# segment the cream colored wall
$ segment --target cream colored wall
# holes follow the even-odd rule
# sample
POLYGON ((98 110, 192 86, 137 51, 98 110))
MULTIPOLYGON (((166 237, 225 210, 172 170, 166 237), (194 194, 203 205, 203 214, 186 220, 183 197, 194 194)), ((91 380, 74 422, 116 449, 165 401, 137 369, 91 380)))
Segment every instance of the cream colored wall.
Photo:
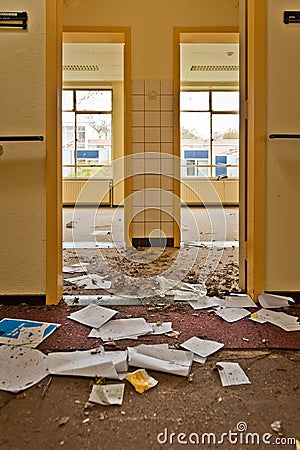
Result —
POLYGON ((132 79, 168 79, 173 77, 173 27, 212 26, 238 26, 238 11, 236 0, 185 0, 174 2, 174 0, 154 0, 147 2, 139 0, 112 0, 104 4, 96 0, 78 1, 72 6, 64 5, 64 26, 74 25, 89 26, 130 26, 132 30, 132 79))
MULTIPOLYGON (((45 246, 46 236, 45 211, 46 205, 45 142, 1 142, 4 152, 0 159, 0 252, 1 256, 0 273, 0 295, 29 294, 46 294, 46 250, 45 246)), ((0 136, 37 135, 45 135, 45 0, 0 0, 0 11, 28 11, 28 31, 13 29, 0 29, 0 71, 1 75, 0 92, 0 132, 0 136)))
MULTIPOLYGON (((300 140, 274 140, 266 139, 267 144, 266 155, 266 289, 284 291, 300 291, 300 278, 299 265, 300 243, 300 140)), ((299 112, 300 98, 300 90, 299 86, 300 72, 299 45, 300 41, 300 24, 283 24, 283 11, 288 10, 292 11, 299 10, 299 0, 269 0, 267 14, 267 128, 266 132, 267 136, 271 133, 300 133, 300 116, 299 112)))

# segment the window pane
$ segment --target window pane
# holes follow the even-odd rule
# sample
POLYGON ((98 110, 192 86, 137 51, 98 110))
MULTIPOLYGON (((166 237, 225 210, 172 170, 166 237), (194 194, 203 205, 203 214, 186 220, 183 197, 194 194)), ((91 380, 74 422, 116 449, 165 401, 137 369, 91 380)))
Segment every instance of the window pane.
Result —
POLYGON ((212 110, 215 111, 238 111, 239 109, 239 94, 238 90, 233 92, 212 92, 212 110))
POLYGON ((238 177, 238 167, 228 167, 228 165, 235 166, 239 164, 239 120, 239 116, 235 114, 213 114, 212 119, 212 128, 213 142, 212 149, 213 159, 212 164, 217 165, 213 169, 213 176, 220 176, 224 175, 230 177, 238 177))
POLYGON ((62 110, 73 110, 73 91, 65 90, 63 90, 62 93, 62 110))
POLYGON ((62 145, 63 161, 63 165, 74 165, 75 140, 75 113, 69 112, 62 112, 62 145))
POLYGON ((76 109, 79 111, 112 111, 112 91, 110 90, 77 90, 76 93, 76 109))
POLYGON ((111 160, 111 114, 77 114, 77 161, 78 165, 101 165, 110 164, 111 160))
POLYGON ((186 111, 205 111, 209 109, 209 93, 207 92, 190 92, 192 91, 186 92, 184 91, 180 93, 180 109, 186 111))

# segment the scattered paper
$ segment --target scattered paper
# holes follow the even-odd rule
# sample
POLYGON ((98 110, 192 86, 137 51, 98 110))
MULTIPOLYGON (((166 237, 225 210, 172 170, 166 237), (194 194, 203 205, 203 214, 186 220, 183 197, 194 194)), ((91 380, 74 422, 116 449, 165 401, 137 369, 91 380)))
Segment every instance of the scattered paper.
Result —
POLYGON ((14 393, 17 393, 28 388, 29 388, 40 381, 48 375, 48 371, 47 356, 38 350, 27 347, 3 345, 0 348, 0 358, 1 362, 0 371, 0 389, 14 393))
POLYGON ((89 337, 101 338, 104 341, 110 341, 124 339, 134 339, 139 336, 147 334, 152 333, 152 327, 142 318, 132 318, 128 319, 118 319, 112 320, 106 323, 98 329, 94 329, 90 332, 89 337))
POLYGON ((148 374, 145 369, 139 369, 127 375, 125 379, 130 382, 138 393, 142 393, 157 385, 158 381, 148 374))
POLYGON ((226 362, 217 362, 217 366, 221 381, 223 387, 224 386, 240 385, 247 384, 252 384, 243 370, 238 363, 226 362))
POLYGON ((260 304, 263 308, 279 308, 289 306, 290 303, 295 303, 293 299, 290 297, 263 293, 258 295, 258 299, 260 304))
POLYGON ((120 377, 118 372, 126 372, 128 368, 127 363, 127 351, 109 352, 90 350, 85 351, 63 352, 53 352, 48 354, 48 358, 49 372, 52 374, 73 376, 96 377, 101 377, 115 379, 119 379, 120 377), (116 353, 113 355, 110 353, 116 353))
POLYGON ((257 307, 257 305, 252 299, 249 295, 243 294, 245 295, 237 294, 239 295, 234 295, 226 296, 224 301, 223 306, 228 307, 235 307, 239 308, 244 307, 242 308, 249 307, 257 307))
POLYGON ((215 310, 215 314, 220 317, 224 320, 228 322, 234 322, 242 319, 247 316, 251 314, 249 311, 243 308, 223 308, 216 311, 215 310))
POLYGON ((268 322, 281 328, 286 331, 300 331, 300 323, 297 317, 289 315, 285 313, 272 311, 268 309, 261 309, 255 314, 251 315, 251 320, 258 322, 262 324, 268 322))
POLYGON ((195 310, 204 309, 210 308, 216 306, 221 306, 220 304, 220 300, 222 300, 216 297, 200 296, 202 297, 197 296, 199 297, 195 300, 188 300, 189 305, 195 310))
POLYGON ((204 358, 214 353, 223 347, 224 347, 224 344, 216 341, 207 340, 201 339, 195 336, 180 344, 180 346, 201 357, 204 358))
POLYGON ((152 330, 152 334, 157 335, 163 334, 167 333, 172 332, 172 322, 164 322, 160 323, 149 323, 153 331, 152 330))
POLYGON ((93 385, 92 390, 89 397, 90 402, 99 404, 104 405, 122 405, 123 401, 124 392, 125 384, 120 384, 98 385, 93 385))
POLYGON ((93 304, 90 304, 84 308, 69 315, 68 318, 76 321, 82 324, 89 326, 93 328, 98 328, 100 327, 118 313, 118 311, 93 304))
POLYGON ((164 372, 176 375, 186 376, 189 374, 192 364, 193 358, 193 354, 190 352, 157 347, 149 345, 140 345, 136 347, 128 347, 129 365, 133 366, 161 372, 164 372))
POLYGON ((81 275, 83 276, 69 278, 64 280, 76 285, 78 288, 82 288, 88 290, 106 289, 110 289, 111 285, 111 281, 105 280, 103 276, 100 276, 96 274, 91 274, 87 275, 81 275))
POLYGON ((198 363, 203 364, 205 363, 207 358, 205 357, 203 357, 199 355, 194 354, 193 358, 193 362, 194 362, 198 363))
POLYGON ((0 344, 16 345, 20 345, 35 348, 57 328, 61 324, 32 321, 23 319, 15 319, 5 318, 0 321, 0 344))
POLYGON ((67 273, 71 274, 76 273, 82 273, 87 271, 87 266, 89 266, 89 263, 84 263, 80 264, 74 264, 70 266, 67 266, 63 267, 63 273, 67 273))

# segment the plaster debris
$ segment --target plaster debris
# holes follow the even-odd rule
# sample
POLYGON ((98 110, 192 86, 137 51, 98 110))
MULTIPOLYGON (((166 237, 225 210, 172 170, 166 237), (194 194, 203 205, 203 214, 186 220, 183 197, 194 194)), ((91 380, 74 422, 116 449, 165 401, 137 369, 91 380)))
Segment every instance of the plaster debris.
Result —
POLYGON ((153 378, 153 377, 149 375, 145 369, 139 369, 127 375, 125 379, 130 382, 138 393, 142 393, 151 388, 155 387, 158 383, 158 381, 153 378))
POLYGON ((105 277, 97 275, 98 274, 88 274, 90 275, 85 275, 77 277, 69 278, 68 278, 64 280, 68 282, 76 285, 77 288, 82 288, 86 290, 108 289, 110 289, 112 282, 104 279, 105 277))
POLYGON ((0 358, 1 362, 0 371, 0 389, 14 393, 17 393, 31 387, 40 381, 48 375, 48 369, 47 356, 38 350, 28 347, 5 345, 0 345, 0 358))
POLYGON ((35 348, 45 339, 60 326, 60 324, 43 322, 32 321, 24 319, 17 319, 5 318, 0 321, 0 344, 4 344, 20 346, 20 345, 35 348))
POLYGON ((95 235, 93 236, 101 235, 102 235, 102 236, 111 234, 111 231, 109 230, 96 230, 92 232, 91 231, 90 235, 95 235))
POLYGON ((250 315, 251 313, 247 310, 243 308, 223 308, 216 311, 215 310, 215 314, 224 320, 228 322, 234 322, 242 319, 245 317, 250 315))
POLYGON ((236 385, 251 384, 249 379, 243 370, 238 363, 230 362, 219 362, 216 364, 221 380, 222 386, 231 386, 236 385))
POLYGON ((105 323, 113 317, 118 314, 118 311, 93 304, 91 304, 80 310, 70 314, 68 317, 69 318, 78 322, 84 325, 89 326, 93 328, 99 328, 105 323))
POLYGON ((129 319, 121 319, 111 320, 99 328, 95 328, 90 332, 89 337, 100 338, 104 341, 111 341, 123 339, 137 339, 139 336, 147 334, 152 333, 153 329, 143 318, 131 318, 129 319))
POLYGON ((124 393, 125 385, 124 383, 120 384, 97 385, 93 385, 92 390, 89 397, 89 402, 100 404, 105 406, 110 405, 122 405, 124 393))
POLYGON ((258 299, 260 304, 263 308, 279 308, 289 306, 292 302, 292 304, 295 303, 293 299, 291 297, 276 295, 263 293, 258 295, 258 299))
POLYGON ((182 347, 199 356, 203 358, 205 358, 214 353, 223 347, 224 347, 224 344, 216 341, 207 340, 198 338, 194 336, 181 344, 179 345, 182 347))
POLYGON ((191 352, 180 350, 176 350, 147 345, 140 345, 135 347, 128 347, 129 366, 138 367, 161 372, 164 372, 176 375, 187 376, 191 369, 193 358, 193 356, 191 352))
POLYGON ((87 270, 87 266, 89 266, 89 263, 83 263, 81 264, 74 264, 70 266, 66 266, 62 268, 63 273, 73 274, 74 273, 85 273, 87 270))

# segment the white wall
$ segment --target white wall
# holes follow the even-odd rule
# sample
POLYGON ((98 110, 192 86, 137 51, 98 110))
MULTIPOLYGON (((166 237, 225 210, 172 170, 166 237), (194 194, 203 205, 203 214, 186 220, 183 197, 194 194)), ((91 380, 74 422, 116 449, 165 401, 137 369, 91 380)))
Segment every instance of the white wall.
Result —
MULTIPOLYGON (((1 142, 5 152, 0 158, 0 215, 1 219, 0 250, 1 259, 0 270, 0 294, 44 294, 46 290, 46 263, 45 246, 46 236, 45 213, 46 204, 45 149, 45 142, 1 142)), ((0 136, 39 135, 45 136, 45 0, 0 0, 0 11, 28 11, 28 30, 14 29, 0 29, 0 71, 1 75, 0 92, 0 136)))

